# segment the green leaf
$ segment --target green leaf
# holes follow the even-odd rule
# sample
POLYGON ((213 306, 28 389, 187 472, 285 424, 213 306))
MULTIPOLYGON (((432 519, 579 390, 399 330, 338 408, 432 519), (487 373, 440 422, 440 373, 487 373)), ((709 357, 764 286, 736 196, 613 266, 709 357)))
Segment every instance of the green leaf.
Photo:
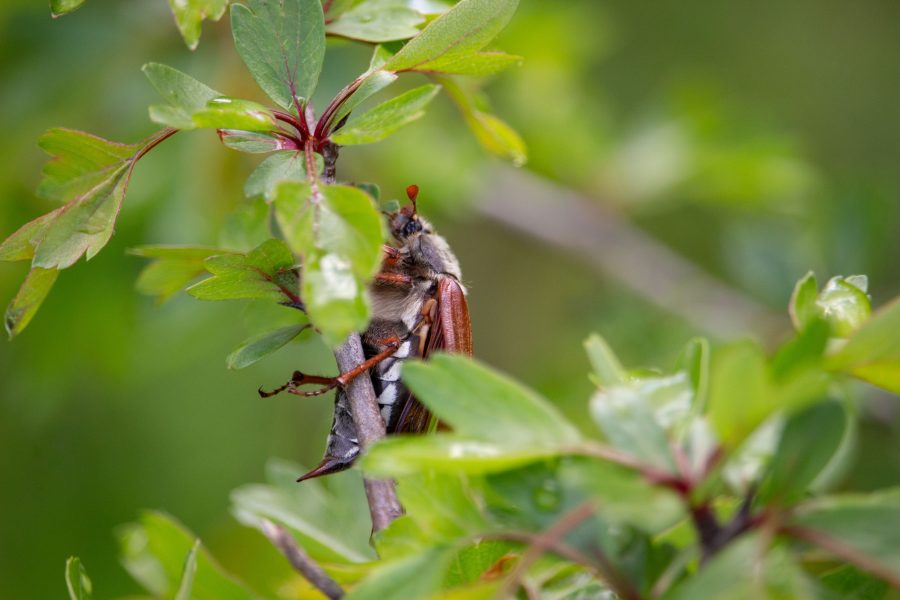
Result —
POLYGON ((419 31, 417 26, 424 21, 424 17, 416 11, 398 4, 392 5, 386 4, 381 0, 372 0, 362 3, 343 13, 336 19, 325 26, 326 33, 351 39, 374 43, 407 39, 416 35, 419 31))
POLYGON ((313 559, 324 562, 346 564, 363 562, 375 558, 368 541, 371 525, 359 516, 359 506, 365 504, 365 497, 359 474, 354 470, 329 476, 327 489, 320 480, 311 480, 297 486, 296 477, 306 471, 302 466, 278 459, 271 459, 267 466, 269 485, 256 484, 244 485, 231 493, 232 511, 240 523, 260 530, 263 518, 282 524, 290 530, 313 559))
POLYGON ((800 330, 804 328, 811 320, 820 314, 818 307, 816 305, 816 299, 818 295, 818 288, 816 278, 814 273, 810 271, 801 279, 797 283, 794 288, 789 305, 789 313, 795 329, 800 330))
POLYGON ((84 2, 86 0, 50 0, 51 14, 54 18, 64 15, 73 11, 80 7, 84 2))
POLYGON ((167 105, 155 105, 150 107, 150 118, 155 122, 179 129, 187 130, 196 128, 237 129, 251 131, 268 131, 275 127, 275 117, 267 108, 254 102, 224 97, 221 93, 175 69, 159 63, 147 63, 142 69, 147 77, 163 98, 167 101, 167 105))
POLYGON ((364 286, 380 267, 382 243, 384 236, 382 220, 371 198, 357 187, 338 185, 320 185, 316 194, 308 183, 282 182, 275 190, 276 219, 291 249, 303 258, 304 274, 302 285, 302 296, 310 317, 329 345, 337 345, 352 331, 360 330, 367 323, 369 312, 364 286))
POLYGON ((178 28, 188 47, 192 50, 196 49, 201 33, 201 24, 205 18, 216 22, 223 16, 229 0, 169 0, 169 4, 174 16, 178 28))
POLYGON ((481 146, 490 153, 510 161, 516 166, 522 166, 527 160, 527 150, 524 142, 515 130, 496 116, 479 109, 477 99, 472 97, 471 93, 463 89, 450 77, 442 76, 434 78, 444 87, 450 97, 460 110, 467 124, 481 146))
MULTIPOLYGON (((600 427, 611 444, 646 463, 673 472, 677 471, 665 431, 656 418, 644 390, 624 385, 619 385, 596 392, 589 405, 595 422, 600 427)), ((690 390, 687 388, 686 409, 690 408, 690 390)))
POLYGON ((21 227, 0 244, 0 260, 7 261, 29 260, 34 257, 35 249, 41 242, 49 226, 62 210, 62 207, 31 221, 21 227))
POLYGON ((18 292, 6 309, 4 321, 6 330, 11 339, 23 331, 27 326, 50 291, 58 276, 59 271, 55 269, 46 269, 35 267, 30 271, 18 292))
POLYGON ((472 439, 453 434, 438 434, 430 436, 391 436, 380 441, 370 448, 362 460, 362 467, 367 472, 387 476, 398 476, 411 475, 429 471, 475 475, 500 472, 557 456, 561 450, 547 446, 525 447, 513 447, 488 441, 472 439))
POLYGON ((354 274, 347 261, 334 254, 308 256, 304 264, 304 275, 302 285, 302 294, 309 317, 317 326, 327 344, 333 348, 343 342, 349 333, 363 329, 369 318, 369 308, 365 295, 365 288, 354 274))
POLYGON ((372 570, 370 575, 350 591, 344 598, 348 600, 383 600, 387 598, 394 600, 418 600, 438 591, 452 555, 448 549, 440 548, 431 548, 405 558, 393 561, 382 561, 372 570))
POLYGON ((233 4, 231 8, 232 31, 238 52, 251 74, 263 90, 277 103, 285 109, 294 109, 299 115, 315 89, 324 59, 325 45, 324 19, 320 0, 281 0, 269 2, 262 0, 246 0, 246 4, 233 4))
POLYGON ((842 348, 825 361, 829 369, 844 372, 896 393, 900 393, 900 316, 900 297, 882 307, 854 333, 842 348))
POLYGON ((859 275, 845 277, 837 276, 830 279, 820 293, 816 302, 817 307, 821 315, 831 324, 834 335, 841 337, 850 337, 869 317, 871 313, 871 305, 867 292, 867 277, 859 275))
POLYGON ((136 283, 136 288, 140 293, 156 297, 161 303, 183 289, 193 280, 205 273, 204 260, 211 256, 223 253, 223 249, 208 247, 164 246, 143 246, 128 250, 130 254, 153 259, 141 272, 136 283))
POLYGON ((194 543, 185 560, 183 571, 180 583, 176 594, 174 600, 191 600, 194 581, 197 569, 197 556, 200 546, 200 541, 198 538, 194 543))
POLYGON ((610 463, 582 457, 570 457, 560 461, 558 473, 560 486, 564 490, 578 490, 593 500, 601 507, 604 519, 615 525, 626 525, 654 535, 672 526, 686 515, 681 500, 671 491, 652 484, 634 470, 610 463))
POLYGON ((226 254, 208 257, 204 263, 204 268, 214 275, 186 289, 190 295, 203 300, 253 299, 266 299, 281 302, 297 302, 299 281, 294 267, 294 258, 289 249, 281 240, 272 239, 265 242, 247 254, 226 254))
MULTIPOLYGON (((851 494, 822 498, 799 507, 790 524, 813 530, 832 539, 863 557, 869 562, 882 565, 900 577, 900 529, 894 525, 900 522, 900 489, 894 488, 870 494, 851 494)), ((856 566, 866 569, 866 565, 856 563, 856 566)))
POLYGON ((88 133, 64 128, 53 128, 44 133, 39 140, 39 145, 51 158, 44 167, 42 180, 37 191, 40 196, 50 199, 66 202, 88 193, 99 185, 113 177, 132 160, 135 154, 141 149, 141 145, 122 144, 106 140, 88 133))
MULTIPOLYGON (((329 128, 337 124, 353 110, 365 100, 394 82, 398 77, 395 73, 371 67, 369 71, 361 76, 362 81, 356 90, 352 93, 348 99, 344 101, 336 112, 334 117, 330 119, 329 128)), ((377 47, 373 59, 379 55, 377 47)))
POLYGON ((766 541, 757 532, 741 536, 718 553, 692 577, 686 579, 666 596, 676 600, 694 600, 702 598, 721 600, 764 600, 771 599, 812 600, 817 598, 812 583, 784 548, 768 549, 766 541))
POLYGON ((37 244, 32 264, 36 267, 62 269, 71 266, 83 255, 92 258, 110 239, 136 161, 169 134, 164 132, 140 145, 124 145, 106 141, 85 133, 69 130, 56 129, 48 132, 41 140, 41 146, 54 157, 45 168, 45 179, 40 188, 47 195, 69 202, 53 213, 54 217, 43 216, 36 227, 34 221, 18 233, 28 232, 32 244, 37 244))
POLYGON ((408 43, 386 64, 385 68, 394 71, 419 70, 430 70, 430 63, 440 60, 446 61, 473 54, 484 47, 506 26, 517 6, 519 0, 464 0, 433 21, 417 36, 408 43))
POLYGON ((813 482, 826 468, 837 453, 849 424, 846 410, 836 402, 830 401, 817 404, 789 418, 783 430, 777 450, 774 454, 768 473, 761 486, 759 493, 759 501, 766 504, 777 503, 790 506, 802 499, 813 482))
POLYGON ((800 370, 820 366, 831 332, 831 326, 818 315, 814 315, 808 320, 803 328, 790 340, 783 344, 776 354, 772 362, 772 374, 777 379, 782 379, 800 370))
POLYGON ((193 114, 192 119, 194 126, 202 128, 229 129, 237 129, 249 131, 268 131, 274 128, 276 121, 273 113, 263 105, 251 101, 226 97, 220 97, 209 101, 205 107, 193 114))
POLYGON ((403 379, 417 397, 441 420, 449 424, 453 430, 462 436, 495 443, 502 446, 535 450, 570 445, 579 441, 580 434, 551 404, 531 390, 475 361, 461 356, 437 355, 428 362, 407 364, 403 370, 403 379))
POLYGON ((192 129, 196 126, 193 121, 193 114, 204 109, 210 101, 222 96, 222 94, 184 73, 166 65, 158 63, 147 63, 141 68, 145 75, 153 86, 168 104, 162 105, 154 105, 150 107, 150 118, 155 122, 180 129, 192 129))
POLYGON ((226 147, 246 153, 267 153, 282 150, 288 150, 297 151, 297 144, 292 140, 273 132, 264 133, 231 129, 219 129, 218 133, 220 140, 226 147))
POLYGON ((822 397, 829 382, 827 377, 817 368, 800 369, 777 380, 773 378, 761 349, 753 343, 747 342, 733 345, 719 353, 713 362, 710 386, 709 418, 721 442, 728 448, 733 448, 740 444, 754 429, 779 410, 790 411, 797 410, 822 397))
POLYGON ((440 86, 428 84, 411 90, 381 104, 350 122, 337 133, 332 136, 333 141, 342 145, 351 145, 371 143, 379 141, 387 137, 405 125, 420 118, 424 115, 424 109, 438 93, 440 86))
POLYGON ((467 479, 457 474, 428 472, 399 480, 397 488, 398 497, 407 515, 415 524, 418 534, 431 545, 444 541, 453 542, 462 537, 484 531, 488 528, 488 523, 473 499, 473 490, 467 479))
POLYGON ((436 73, 471 76, 484 76, 493 74, 514 66, 520 66, 523 61, 522 57, 501 52, 482 52, 468 55, 455 55, 438 59, 428 63, 428 69, 415 69, 436 73))
POLYGON ((241 369, 253 364, 262 358, 284 346, 298 336, 304 330, 309 326, 301 324, 286 327, 257 336, 245 342, 228 356, 226 362, 229 369, 241 369))
POLYGON ((595 333, 590 336, 584 343, 585 349, 594 372, 594 382, 599 388, 623 383, 627 380, 627 374, 613 351, 604 338, 595 333))
POLYGON ((69 557, 66 562, 66 569, 65 573, 66 583, 70 600, 91 600, 92 596, 92 584, 80 559, 76 557, 69 557))
POLYGON ((307 176, 304 155, 294 151, 280 151, 266 158, 251 174, 245 183, 244 192, 247 197, 254 197, 261 196, 270 201, 274 199, 277 185, 284 181, 290 181, 305 182, 307 176))
POLYGON ((270 225, 270 206, 261 198, 252 198, 241 205, 230 215, 226 219, 219 233, 219 242, 221 246, 240 251, 249 251, 272 237, 270 225))
MULTIPOLYGON (((184 578, 186 563, 196 542, 196 537, 170 516, 157 512, 148 512, 143 514, 138 522, 124 526, 119 532, 119 540, 122 563, 130 574, 153 595, 171 597, 175 594, 184 578)), ((244 586, 229 575, 219 566, 204 548, 200 547, 195 554, 196 568, 190 597, 194 600, 251 600, 255 597, 244 586)))

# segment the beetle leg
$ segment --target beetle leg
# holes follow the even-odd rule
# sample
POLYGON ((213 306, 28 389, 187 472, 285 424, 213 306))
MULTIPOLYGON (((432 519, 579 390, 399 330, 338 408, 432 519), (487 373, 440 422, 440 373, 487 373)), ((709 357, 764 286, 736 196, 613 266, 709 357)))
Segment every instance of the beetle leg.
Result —
POLYGON ((375 275, 375 282, 377 283, 394 285, 400 287, 406 287, 411 286, 414 282, 414 277, 400 273, 388 272, 381 272, 375 275))
POLYGON ((299 371, 295 371, 290 381, 283 385, 269 392, 259 390, 260 396, 265 398, 273 396, 284 391, 298 396, 309 397, 319 396, 337 387, 343 387, 379 363, 393 355, 401 345, 399 337, 393 336, 382 343, 386 349, 367 360, 353 369, 334 377, 327 377, 305 374, 299 371), (298 387, 309 384, 319 384, 323 387, 309 391, 301 391, 298 387))

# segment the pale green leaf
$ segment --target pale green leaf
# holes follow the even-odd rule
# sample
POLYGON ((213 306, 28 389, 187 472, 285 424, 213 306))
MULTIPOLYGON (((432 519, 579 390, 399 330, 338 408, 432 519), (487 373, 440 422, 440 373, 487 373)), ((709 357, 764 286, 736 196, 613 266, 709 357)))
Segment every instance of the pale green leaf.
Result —
POLYGON ((866 292, 867 280, 865 276, 856 275, 847 277, 837 276, 830 279, 817 297, 816 306, 822 316, 831 324, 834 335, 840 337, 849 337, 871 316, 871 306, 869 298, 866 292))
POLYGON ((530 447, 496 443, 489 441, 468 438, 453 434, 437 434, 428 436, 390 436, 372 446, 362 460, 363 469, 367 472, 395 477, 432 471, 450 473, 464 473, 475 475, 500 472, 560 455, 560 450, 547 445, 530 447))
POLYGON ((208 247, 165 246, 141 246, 128 251, 134 255, 154 259, 141 272, 136 283, 137 290, 141 293, 157 297, 160 302, 165 301, 205 272, 204 260, 210 256, 223 253, 223 249, 208 247))
POLYGON ((296 176, 296 167, 286 160, 280 163, 272 159, 272 164, 261 173, 250 189, 245 189, 245 192, 262 193, 271 198, 275 208, 276 219, 285 239, 293 252, 304 258, 316 252, 316 242, 313 228, 315 209, 312 199, 312 187, 307 181, 292 181, 296 176), (289 172, 291 177, 282 177, 278 174, 285 171, 289 172), (270 169, 276 176, 270 180, 268 173, 270 169))
POLYGON ((200 546, 200 541, 198 538, 194 543, 185 560, 181 580, 176 594, 174 600, 191 600, 195 576, 197 569, 197 557, 200 546))
POLYGON ((333 141, 342 145, 351 145, 371 143, 379 141, 389 136, 403 126, 423 116, 425 107, 438 93, 440 86, 428 84, 411 90, 381 104, 357 118, 352 120, 332 137, 333 141))
POLYGON ((50 291, 57 278, 59 271, 55 269, 46 269, 35 267, 30 271, 18 292, 6 309, 4 321, 6 330, 11 339, 23 331, 27 326, 50 291))
MULTIPOLYGON (((185 573, 186 558, 190 555, 197 537, 170 516, 157 512, 148 512, 143 514, 138 522, 122 527, 119 532, 121 560, 126 570, 154 596, 174 597, 185 573)), ((239 582, 223 570, 204 548, 200 547, 195 555, 196 565, 191 595, 192 600, 254 600, 254 595, 239 582)))
POLYGON ((527 160, 527 149, 524 142, 515 130, 496 116, 481 110, 476 99, 471 92, 462 88, 456 81, 446 76, 442 76, 435 79, 444 87, 450 97, 460 110, 467 124, 481 146, 488 151, 511 162, 517 166, 523 165, 527 160))
POLYGON ((73 11, 80 7, 84 2, 86 0, 50 0, 51 14, 54 18, 64 15, 73 11))
POLYGON ((623 383, 627 380, 627 373, 606 341, 599 334, 592 334, 584 343, 585 348, 596 378, 595 382, 598 386, 603 387, 623 383))
POLYGON ((355 275, 363 281, 373 277, 381 265, 384 229, 381 217, 372 198, 358 187, 343 185, 327 185, 322 188, 324 202, 320 217, 317 246, 325 252, 335 254, 348 260, 355 275))
POLYGON ((245 342, 228 356, 226 362, 229 369, 241 369, 251 365, 284 346, 298 336, 308 325, 290 325, 289 326, 257 336, 245 342))
POLYGON ((810 320, 819 315, 819 311, 815 303, 818 293, 818 288, 816 278, 811 270, 801 279, 797 283, 794 288, 789 305, 789 313, 794 327, 798 330, 803 329, 810 320))
POLYGON ((261 530, 263 519, 279 523, 290 530, 313 559, 329 563, 360 563, 375 558, 368 541, 371 525, 359 517, 359 507, 366 502, 358 471, 349 471, 329 476, 327 489, 322 480, 309 480, 298 486, 296 478, 307 470, 299 465, 278 459, 270 459, 267 465, 268 485, 258 484, 244 485, 231 493, 232 511, 239 522, 261 530))
POLYGON ((92 596, 92 583, 88 576, 84 567, 79 558, 75 557, 69 557, 66 562, 65 579, 70 600, 91 600, 92 596))
POLYGON ((636 386, 618 385, 598 391, 591 400, 590 409, 595 422, 603 431, 606 437, 612 445, 648 464, 673 472, 676 468, 665 430, 657 420, 645 392, 636 386))
POLYGON ((416 11, 398 4, 386 4, 380 0, 374 0, 361 3, 344 13, 324 27, 327 34, 373 43, 407 39, 416 35, 419 31, 417 26, 424 22, 424 17, 416 11))
POLYGON ((450 60, 456 57, 474 54, 485 46, 506 26, 517 6, 519 0, 462 0, 450 10, 428 24, 423 31, 404 46, 387 64, 385 68, 392 71, 417 70, 428 70, 431 62, 438 60, 450 60))
POLYGON ((769 387, 765 356, 757 346, 749 343, 743 343, 724 350, 714 359, 711 375, 709 416, 714 429, 722 441, 731 446, 736 446, 745 438, 776 409, 775 400, 769 387))
POLYGON ((202 22, 205 18, 216 22, 221 18, 228 4, 228 0, 169 0, 169 4, 174 16, 178 28, 188 47, 192 50, 196 49, 200 39, 202 22))
POLYGON ((268 157, 258 165, 248 178, 244 187, 244 192, 247 197, 256 197, 261 196, 270 201, 274 199, 276 187, 283 181, 295 181, 304 184, 307 176, 305 158, 303 154, 293 151, 280 151, 268 157))
POLYGON ((403 379, 417 397, 440 419, 461 435, 510 447, 535 450, 571 445, 581 439, 578 431, 547 401, 531 390, 496 372, 466 357, 439 354, 426 363, 412 363, 404 366, 403 379))
POLYGON ((394 600, 418 600, 438 591, 452 555, 448 549, 440 548, 432 548, 398 560, 380 562, 363 581, 356 586, 345 596, 345 600, 383 600, 387 598, 394 600))
POLYGON ((827 359, 826 363, 830 369, 847 373, 896 393, 900 393, 900 326, 900 297, 881 308, 854 333, 843 347, 827 359))
POLYGON ((251 74, 263 90, 280 106, 300 113, 315 89, 324 59, 325 47, 324 19, 320 0, 246 0, 246 4, 233 4, 231 10, 232 31, 238 52, 251 74))
POLYGON ((218 134, 221 141, 226 147, 246 153, 267 153, 282 150, 298 150, 295 142, 275 132, 258 132, 229 129, 219 129, 218 134))
POLYGON ((343 342, 350 332, 363 330, 369 318, 369 308, 363 285, 354 273, 349 260, 336 254, 316 254, 306 255, 302 283, 302 295, 308 315, 319 331, 328 345, 334 347, 343 342))

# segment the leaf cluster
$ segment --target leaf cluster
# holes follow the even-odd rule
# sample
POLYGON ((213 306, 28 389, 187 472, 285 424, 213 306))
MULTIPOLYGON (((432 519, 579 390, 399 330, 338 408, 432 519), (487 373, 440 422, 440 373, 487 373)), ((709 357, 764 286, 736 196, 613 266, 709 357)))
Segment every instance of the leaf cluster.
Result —
MULTIPOLYGON (((900 589, 900 541, 892 524, 900 518, 900 489, 890 488, 863 494, 833 493, 853 448, 858 417, 844 380, 863 375, 893 393, 900 370, 900 342, 893 325, 900 316, 900 304, 896 301, 871 314, 864 277, 835 278, 819 291, 811 274, 798 283, 791 305, 796 333, 770 356, 752 342, 740 342, 711 351, 706 339, 691 339, 672 370, 627 369, 599 334, 585 342, 597 389, 588 402, 593 423, 576 425, 564 417, 548 399, 484 365, 464 357, 445 355, 404 367, 403 380, 449 429, 432 435, 386 438, 370 449, 360 465, 367 475, 396 477, 406 514, 373 538, 377 561, 353 513, 362 502, 356 472, 333 477, 327 490, 321 482, 292 483, 301 466, 273 460, 268 483, 243 486, 232 494, 233 513, 242 524, 263 530, 267 521, 283 525, 347 592, 347 598, 492 598, 521 591, 531 597, 710 598, 843 598, 893 598, 900 589), (842 292, 837 306, 851 319, 833 318, 836 288, 842 292)), ((125 566, 167 562, 165 583, 134 575, 155 596, 182 586, 191 560, 197 561, 196 577, 226 577, 209 562, 199 562, 192 536, 180 529, 177 541, 146 542, 126 557, 125 566)), ((127 529, 132 539, 161 541, 178 527, 156 514, 127 529)), ((305 589, 294 575, 286 573, 282 585, 305 589)), ((69 568, 70 590, 86 577, 69 568)))

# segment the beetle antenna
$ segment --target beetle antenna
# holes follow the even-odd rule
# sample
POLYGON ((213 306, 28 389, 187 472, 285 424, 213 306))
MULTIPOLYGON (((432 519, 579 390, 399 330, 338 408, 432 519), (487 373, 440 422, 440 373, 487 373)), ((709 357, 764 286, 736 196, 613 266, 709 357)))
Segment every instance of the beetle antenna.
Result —
POLYGON ((407 197, 408 197, 413 206, 413 215, 417 215, 417 204, 416 202, 419 191, 418 185, 412 184, 406 188, 407 197))

